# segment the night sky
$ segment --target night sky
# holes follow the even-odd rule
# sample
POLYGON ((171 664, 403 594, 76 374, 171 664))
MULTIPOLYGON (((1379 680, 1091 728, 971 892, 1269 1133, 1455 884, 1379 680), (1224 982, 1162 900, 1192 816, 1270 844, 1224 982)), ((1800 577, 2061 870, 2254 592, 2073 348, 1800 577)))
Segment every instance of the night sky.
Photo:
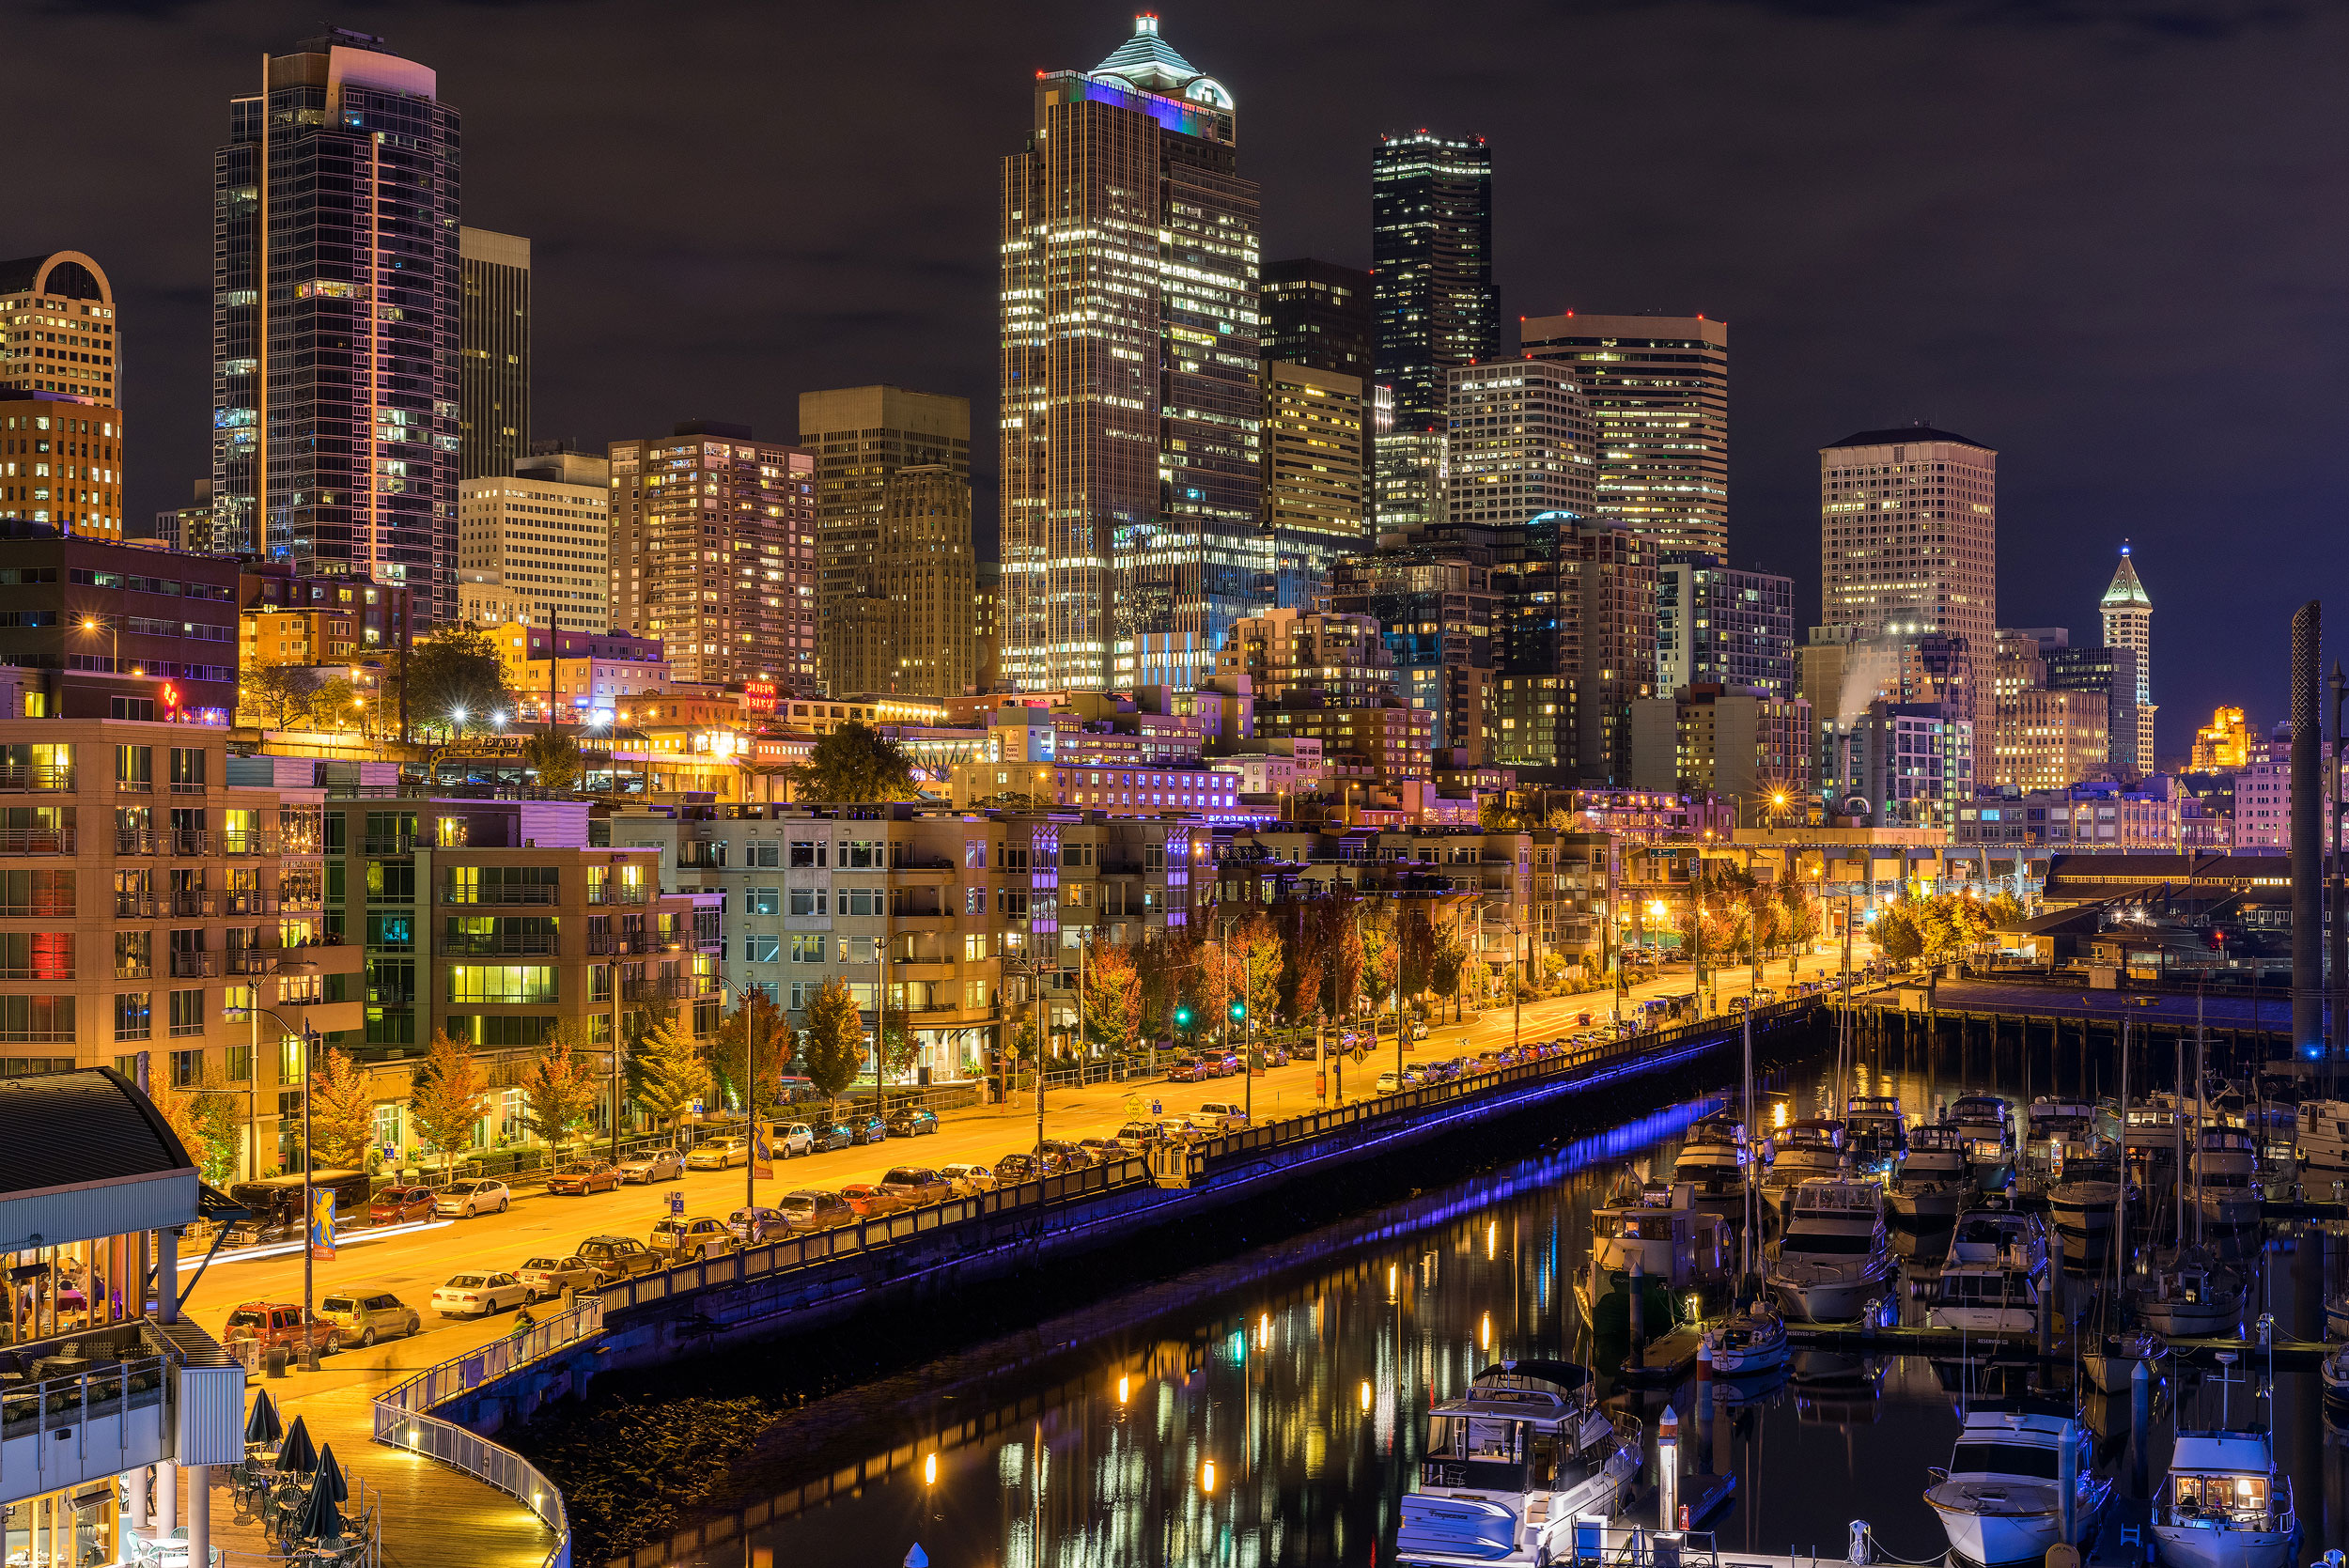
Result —
MULTIPOLYGON (((1927 419, 2000 451, 2000 625, 2064 625, 2095 641, 2094 604, 2128 536, 2154 603, 2160 751, 2180 752, 2216 702, 2242 702, 2263 724, 2284 716, 2286 616, 2340 568, 2344 342, 2342 67, 2349 58, 2349 8, 2310 4, 1938 3, 1294 4, 1206 0, 1160 7, 1166 39, 1236 94, 1243 170, 1264 184, 1267 258, 1306 254, 1367 266, 1369 148, 1379 131, 1422 128, 1492 140, 1502 312, 1664 310, 1725 318, 1733 334, 1733 557, 1796 576, 1806 626, 1817 600, 1816 446, 1859 429, 1927 419)), ((537 248, 537 433, 599 442, 710 416, 791 436, 800 390, 883 380, 972 398, 983 535, 993 535, 996 161, 1020 145, 1035 70, 1091 67, 1131 29, 1123 4, 696 4, 350 5, 330 16, 439 70, 442 95, 464 113, 466 221, 531 237, 537 248)), ((132 520, 181 503, 207 463, 210 166, 230 96, 331 14, 320 3, 150 4, 0 4, 11 70, 0 256, 83 248, 106 266, 121 297, 132 520)))

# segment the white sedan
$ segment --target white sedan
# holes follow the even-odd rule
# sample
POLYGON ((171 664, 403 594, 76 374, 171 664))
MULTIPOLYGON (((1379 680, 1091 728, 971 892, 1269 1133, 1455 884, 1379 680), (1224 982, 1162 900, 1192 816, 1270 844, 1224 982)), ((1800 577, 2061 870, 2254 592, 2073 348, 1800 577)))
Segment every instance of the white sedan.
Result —
POLYGON ((457 1181, 441 1189, 435 1197, 434 1211, 436 1216, 472 1218, 484 1213, 504 1213, 510 1203, 510 1193, 505 1183, 495 1180, 457 1181))
POLYGON ((531 1294, 531 1288, 510 1272, 459 1274, 433 1292, 429 1303, 435 1312, 444 1316, 481 1316, 524 1305, 531 1294))
POLYGON ((749 1141, 739 1137, 727 1137, 699 1143, 686 1156, 685 1166, 688 1170, 723 1170, 748 1163, 750 1159, 749 1141))

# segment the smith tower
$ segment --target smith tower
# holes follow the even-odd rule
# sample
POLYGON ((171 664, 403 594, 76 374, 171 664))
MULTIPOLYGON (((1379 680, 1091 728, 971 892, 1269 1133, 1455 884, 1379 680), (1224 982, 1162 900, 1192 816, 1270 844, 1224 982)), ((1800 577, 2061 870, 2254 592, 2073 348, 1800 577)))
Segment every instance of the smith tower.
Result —
POLYGON ((1093 70, 1038 73, 1029 145, 1003 163, 1001 229, 1002 676, 1012 690, 1105 690, 1119 654, 1157 638, 1160 656, 1190 657, 1204 673, 1232 623, 1266 602, 1272 562, 1261 526, 1257 303, 1259 189, 1237 172, 1234 100, 1160 39, 1156 16, 1140 16, 1130 38, 1093 70))
POLYGON ((2131 547, 2123 544, 2117 570, 2099 604, 2107 647, 2133 649, 2136 654, 2133 699, 2137 709, 2137 770, 2141 774, 2151 774, 2155 768, 2153 722, 2156 708, 2151 698, 2150 667, 2150 624, 2154 607, 2135 570, 2131 547))
POLYGON ((438 99, 435 70, 390 53, 379 39, 337 29, 264 62, 262 91, 231 101, 231 139, 215 153, 214 321, 212 491, 220 548, 296 561, 318 573, 365 575, 410 587, 419 622, 456 615, 460 341, 459 114, 438 99))

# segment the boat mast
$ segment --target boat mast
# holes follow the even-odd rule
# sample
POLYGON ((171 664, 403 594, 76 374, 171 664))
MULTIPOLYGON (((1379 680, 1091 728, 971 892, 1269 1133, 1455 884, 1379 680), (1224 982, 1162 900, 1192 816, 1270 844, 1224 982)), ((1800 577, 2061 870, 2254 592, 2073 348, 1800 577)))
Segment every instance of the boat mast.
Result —
POLYGON ((1744 1165, 1741 1219, 1741 1276, 1738 1288, 1742 1295, 1751 1272, 1751 1248, 1754 1224, 1754 1176, 1752 1169, 1755 1160, 1753 1070, 1751 1042, 1751 1010, 1749 1006, 1743 1021, 1743 1074, 1745 1148, 1740 1151, 1744 1165))
POLYGON ((2204 1036, 2201 996, 2198 989, 2197 1042, 2195 1059, 2197 1120, 2194 1156, 2192 1159, 2194 1198, 2196 1208, 2195 1236, 2198 1247, 2204 1241, 2201 1163, 2199 1158, 2200 1143, 2208 1117, 2206 1091, 2206 1044, 2204 1036))

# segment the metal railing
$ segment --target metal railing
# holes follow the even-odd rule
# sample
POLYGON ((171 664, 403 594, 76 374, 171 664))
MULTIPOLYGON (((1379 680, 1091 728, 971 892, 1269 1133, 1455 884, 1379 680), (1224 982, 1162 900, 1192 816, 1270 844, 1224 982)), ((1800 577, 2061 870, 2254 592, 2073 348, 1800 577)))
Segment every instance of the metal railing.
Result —
POLYGON ((62 768, 9 765, 0 767, 0 792, 53 792, 72 793, 75 788, 75 770, 70 767, 62 768))
POLYGON ((606 885, 601 887, 592 886, 588 889, 586 902, 591 905, 642 905, 648 901, 650 890, 641 885, 629 885, 614 886, 606 885))
POLYGON ((559 1489, 518 1453, 434 1415, 429 1411, 529 1362, 600 1334, 605 1305, 600 1295, 583 1297, 574 1311, 436 1365, 383 1392, 374 1400, 374 1440, 441 1461, 518 1499, 536 1514, 555 1537, 541 1568, 570 1568, 571 1531, 559 1489))
POLYGON ((211 977, 219 973, 217 955, 208 951, 174 951, 169 954, 169 972, 172 978, 211 977))
POLYGON ((475 956, 498 955, 553 955, 557 950, 557 935, 551 932, 443 935, 439 951, 445 956, 475 956))
MULTIPOLYGON (((444 905, 536 905, 555 903, 557 890, 555 884, 520 884, 510 885, 462 887, 443 886, 440 902, 444 905)), ((597 901, 591 895, 589 902, 597 901)))
POLYGON ((0 829, 0 855, 71 855, 77 853, 77 831, 73 829, 0 829))

